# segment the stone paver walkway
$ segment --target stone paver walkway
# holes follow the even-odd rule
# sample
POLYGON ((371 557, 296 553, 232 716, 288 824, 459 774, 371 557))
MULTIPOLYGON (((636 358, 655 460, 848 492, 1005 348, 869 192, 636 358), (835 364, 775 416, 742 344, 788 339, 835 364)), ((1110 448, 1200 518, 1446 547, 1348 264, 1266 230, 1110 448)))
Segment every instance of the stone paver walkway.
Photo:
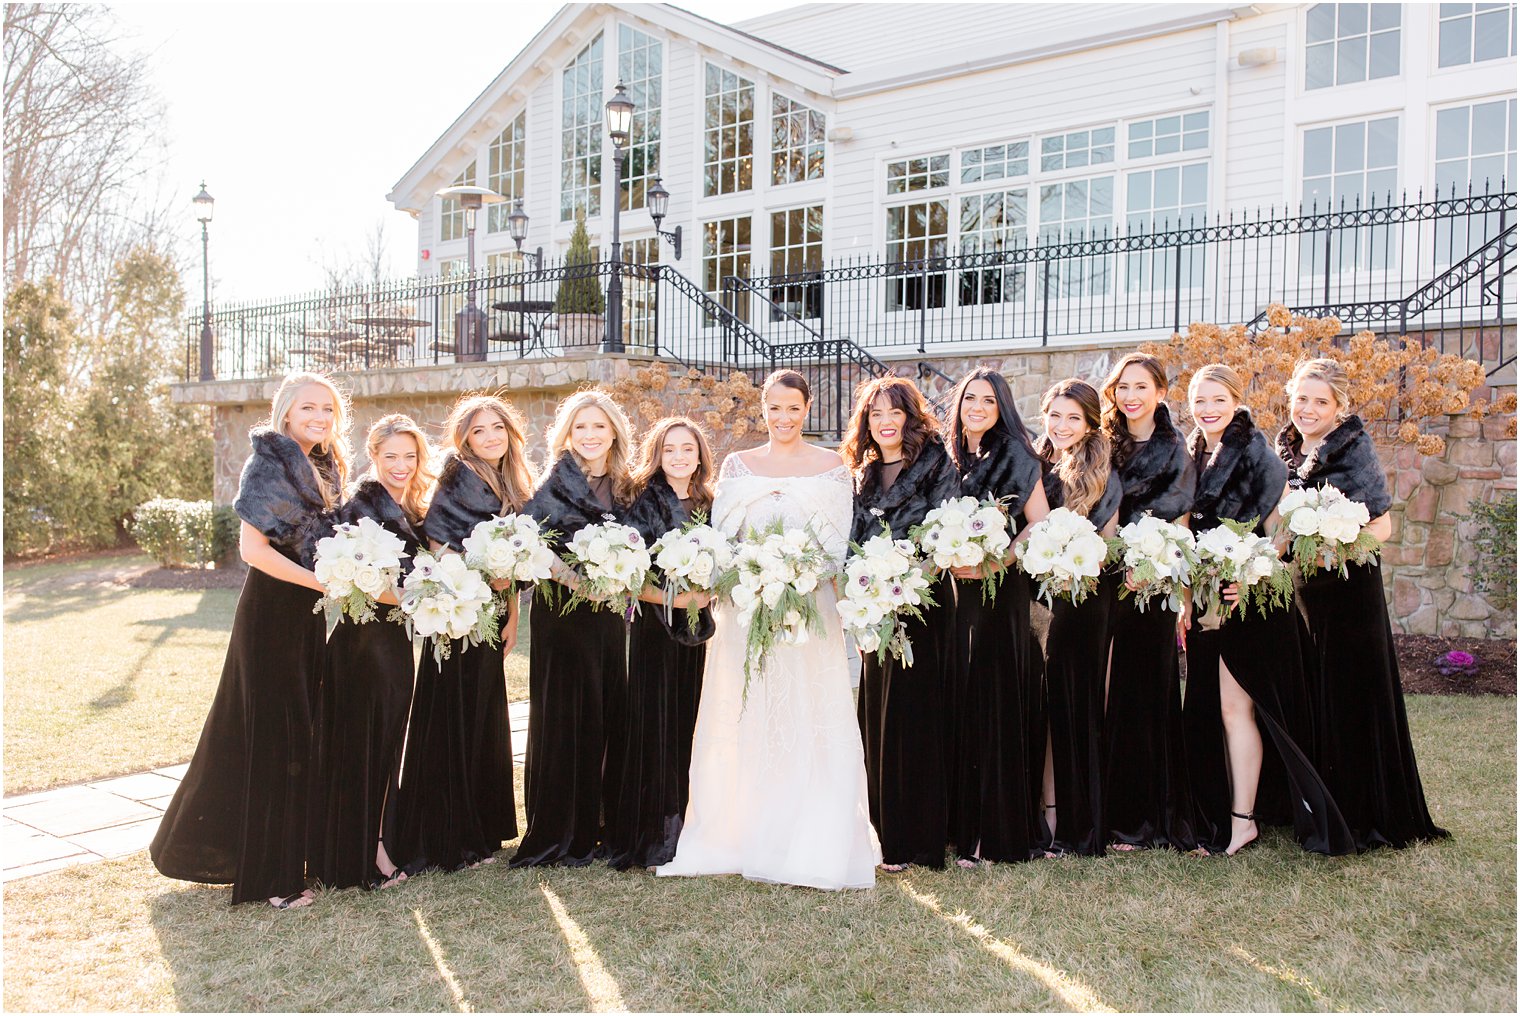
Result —
MULTIPOLYGON (((33 793, 4 798, 0 832, 0 858, 4 858, 0 881, 7 881, 146 850, 188 764, 179 764, 150 771, 33 793)), ((528 702, 510 703, 509 714, 513 738, 514 764, 523 765, 527 740, 528 702)))

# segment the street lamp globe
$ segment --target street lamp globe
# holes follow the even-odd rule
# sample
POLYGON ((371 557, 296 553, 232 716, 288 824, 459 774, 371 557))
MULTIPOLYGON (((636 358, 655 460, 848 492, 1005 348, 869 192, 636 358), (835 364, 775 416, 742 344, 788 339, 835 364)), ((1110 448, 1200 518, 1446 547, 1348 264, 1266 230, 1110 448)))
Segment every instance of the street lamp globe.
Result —
POLYGON ((513 203, 512 209, 507 219, 509 234, 519 250, 528 233, 529 217, 523 207, 522 198, 516 198, 513 203))
POLYGON ((193 197, 192 201, 198 221, 204 225, 212 220, 214 204, 214 199, 206 189, 205 181, 203 181, 199 193, 193 197))
POLYGON ((616 149, 621 149, 627 147, 630 137, 632 116, 635 108, 633 101, 628 98, 624 84, 620 82, 616 87, 614 96, 605 105, 607 131, 616 149))
POLYGON ((645 196, 647 209, 657 228, 667 214, 670 194, 663 186, 660 178, 656 176, 652 186, 647 189, 645 196))

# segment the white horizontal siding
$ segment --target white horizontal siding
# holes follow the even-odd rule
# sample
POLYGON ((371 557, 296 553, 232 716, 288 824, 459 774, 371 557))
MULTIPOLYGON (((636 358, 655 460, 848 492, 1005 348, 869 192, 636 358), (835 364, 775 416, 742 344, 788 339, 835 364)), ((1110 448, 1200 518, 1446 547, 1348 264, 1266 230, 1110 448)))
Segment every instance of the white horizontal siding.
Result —
POLYGON ((1229 46, 1227 132, 1227 177, 1223 191, 1223 207, 1254 211, 1257 207, 1279 206, 1288 199, 1293 182, 1283 180, 1283 152, 1293 142, 1287 120, 1287 103, 1290 84, 1287 79, 1290 13, 1249 20, 1232 28, 1229 46), (1240 52, 1267 47, 1277 50, 1276 62, 1264 67, 1241 67, 1238 62, 1240 52))

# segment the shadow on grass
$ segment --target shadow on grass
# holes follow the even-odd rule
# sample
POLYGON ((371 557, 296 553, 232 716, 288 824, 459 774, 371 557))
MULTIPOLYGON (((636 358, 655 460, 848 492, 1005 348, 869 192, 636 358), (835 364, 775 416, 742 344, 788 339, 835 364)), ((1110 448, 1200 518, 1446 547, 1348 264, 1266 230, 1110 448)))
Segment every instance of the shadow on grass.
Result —
POLYGON ((131 703, 136 697, 136 683, 141 676, 150 657, 162 649, 180 627, 166 625, 140 653, 128 672, 119 682, 90 701, 88 707, 92 713, 105 713, 131 703))

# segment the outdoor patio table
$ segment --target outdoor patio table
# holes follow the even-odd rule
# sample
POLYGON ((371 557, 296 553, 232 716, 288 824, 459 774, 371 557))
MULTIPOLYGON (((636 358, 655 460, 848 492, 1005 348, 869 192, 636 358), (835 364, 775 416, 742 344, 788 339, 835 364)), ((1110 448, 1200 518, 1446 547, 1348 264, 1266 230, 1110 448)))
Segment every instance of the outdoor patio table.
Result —
POLYGON ((550 316, 554 311, 554 301, 542 300, 511 300, 492 303, 491 307, 496 310, 520 315, 524 326, 522 331, 487 334, 488 341, 518 343, 520 356, 524 357, 535 344, 544 352, 548 352, 543 340, 543 334, 550 316))

